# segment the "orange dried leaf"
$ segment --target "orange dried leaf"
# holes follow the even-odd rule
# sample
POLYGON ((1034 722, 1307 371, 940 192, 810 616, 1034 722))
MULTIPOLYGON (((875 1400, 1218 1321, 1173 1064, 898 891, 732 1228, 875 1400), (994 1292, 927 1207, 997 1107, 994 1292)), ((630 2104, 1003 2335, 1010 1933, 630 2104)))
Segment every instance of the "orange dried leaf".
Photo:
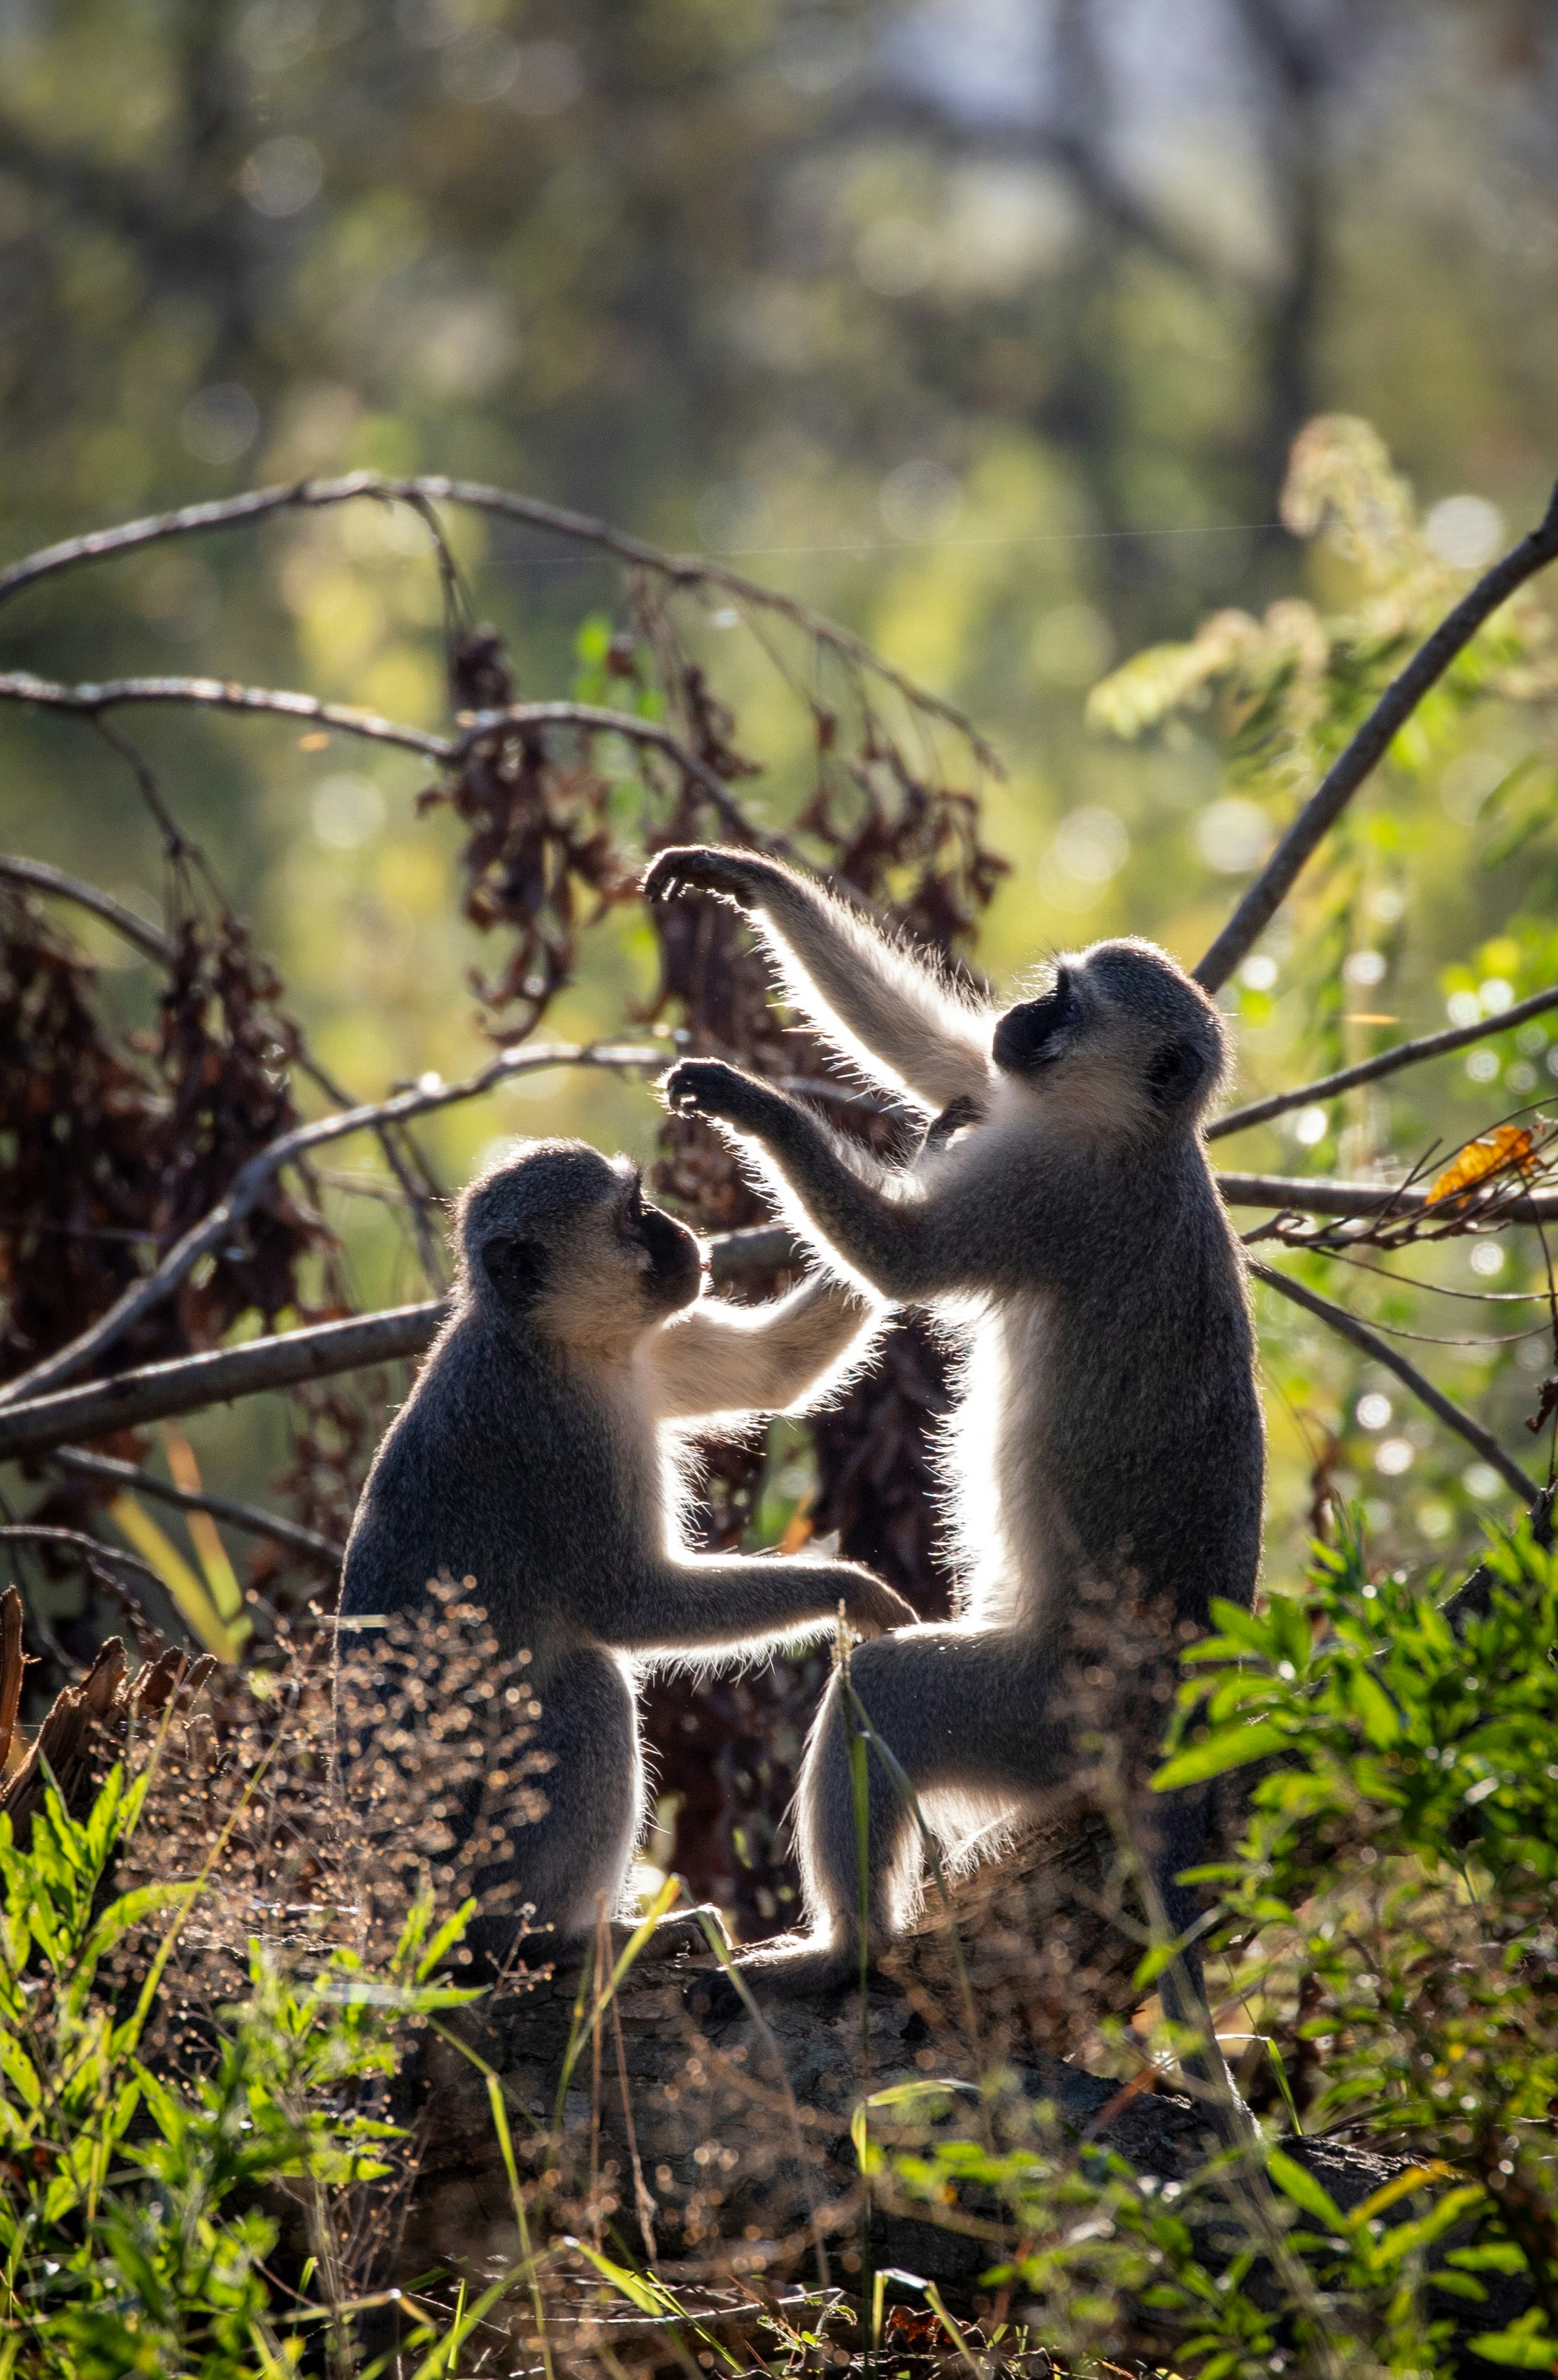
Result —
POLYGON ((1524 1169, 1533 1155, 1534 1136, 1529 1129, 1506 1123, 1469 1143, 1431 1186, 1430 1203, 1467 1191, 1509 1167, 1524 1169))

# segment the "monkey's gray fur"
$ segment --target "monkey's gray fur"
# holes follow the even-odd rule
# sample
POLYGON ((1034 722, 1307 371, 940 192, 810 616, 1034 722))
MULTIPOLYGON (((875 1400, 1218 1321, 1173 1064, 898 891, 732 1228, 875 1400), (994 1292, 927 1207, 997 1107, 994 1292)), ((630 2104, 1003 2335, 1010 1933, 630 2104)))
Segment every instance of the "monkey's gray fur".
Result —
POLYGON ((744 1309, 700 1297, 701 1250, 690 1232, 643 1201, 637 1169, 575 1141, 538 1142, 475 1180, 458 1203, 453 1310, 371 1466, 348 1543, 340 1610, 346 1619, 417 1609, 438 1573, 470 1578, 503 1655, 531 1654, 525 1678, 541 1707, 538 1747, 551 1757, 545 1817, 512 1830, 513 1895, 561 1937, 577 1937, 617 1911, 644 1813, 634 1659, 704 1660, 823 1629, 844 1605, 852 1623, 872 1633, 913 1619, 912 1608, 867 1571, 835 1560, 695 1557, 681 1542, 692 1430, 824 1395, 866 1351, 876 1314, 858 1293, 818 1277, 769 1305, 744 1309))
MULTIPOLYGON (((813 1109, 716 1061, 683 1060, 665 1078, 669 1104, 725 1124, 827 1267, 889 1300, 933 1308, 962 1337, 960 1392, 942 1452, 960 1599, 953 1623, 912 1627, 855 1652, 849 1675, 860 1706, 914 1788, 937 1830, 962 1841, 1065 1788, 1084 1763, 1075 1698, 1080 1609, 1102 1592, 1118 1611, 1164 1607, 1182 1633, 1203 1628, 1214 1596, 1250 1605, 1259 1565, 1264 1445, 1243 1258, 1209 1171, 1200 1124, 1228 1068, 1227 1032, 1215 1004, 1161 951, 1140 940, 1107 941, 1057 963, 1043 992, 1005 1012, 977 1002, 812 882, 763 857, 703 847, 663 852, 647 872, 646 894, 718 893, 745 910, 774 964, 783 994, 864 1076, 895 1091, 927 1124, 912 1161, 890 1170, 837 1136, 813 1109)), ((821 1988, 851 1972, 859 1955, 856 1829, 847 1753, 854 1725, 837 1678, 813 1730, 798 1794, 799 1847, 813 1937, 751 1959, 752 1980, 780 1989, 821 1988)), ((871 1756, 869 1931, 875 1949, 901 1924, 920 1888, 919 1837, 887 1764, 871 1756)), ((1193 1919, 1194 1902, 1172 1879, 1195 1856, 1201 1815, 1193 1798, 1163 1812, 1157 1875, 1176 1929, 1193 1919)))

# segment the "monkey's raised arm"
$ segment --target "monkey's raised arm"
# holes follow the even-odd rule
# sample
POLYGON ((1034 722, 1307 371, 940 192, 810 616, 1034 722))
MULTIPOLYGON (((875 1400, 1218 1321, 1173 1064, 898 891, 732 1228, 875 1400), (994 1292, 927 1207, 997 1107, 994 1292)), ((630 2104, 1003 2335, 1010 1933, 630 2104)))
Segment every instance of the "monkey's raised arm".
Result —
POLYGON ((771 1087, 715 1060, 682 1060, 670 1068, 661 1087, 673 1111, 703 1113, 757 1141, 772 1160, 768 1178, 824 1255, 837 1260, 879 1295, 899 1303, 924 1303, 947 1294, 1004 1286, 1003 1261, 1031 1274, 1035 1255, 1025 1233, 1020 1250, 1014 1238, 1009 1199, 999 1202, 1000 1211, 982 1215, 979 1182, 941 1189, 934 1201, 908 1189, 902 1196, 888 1196, 880 1168, 843 1144, 812 1111, 771 1087))
POLYGON ((847 1364, 864 1357, 881 1310, 852 1289, 817 1276, 783 1298, 752 1309, 705 1301, 674 1317, 651 1341, 648 1354, 655 1410, 664 1419, 790 1410, 837 1382, 847 1364))
POLYGON ((658 901, 684 892, 711 892, 732 902, 751 917, 778 969, 785 1000, 810 1019, 821 1035, 872 1078, 936 1113, 959 1098, 978 1095, 989 1084, 992 1018, 968 1003, 926 964, 812 881, 768 859, 720 846, 671 848, 657 856, 645 879, 646 898, 658 901))

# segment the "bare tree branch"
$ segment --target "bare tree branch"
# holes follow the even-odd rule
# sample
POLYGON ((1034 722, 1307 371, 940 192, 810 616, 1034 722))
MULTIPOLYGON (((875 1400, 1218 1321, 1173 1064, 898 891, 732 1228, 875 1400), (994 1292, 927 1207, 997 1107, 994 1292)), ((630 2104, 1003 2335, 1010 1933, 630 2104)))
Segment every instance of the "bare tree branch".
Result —
POLYGON ((511 1077, 555 1065, 615 1068, 662 1067, 667 1053, 658 1047, 546 1045, 503 1052, 473 1076, 459 1084, 413 1087, 385 1101, 364 1105, 302 1125, 271 1142, 240 1168, 225 1197, 175 1243, 151 1274, 131 1284, 95 1323, 49 1357, 0 1387, 0 1408, 18 1404, 62 1384, 100 1357, 133 1324, 175 1291, 199 1260, 247 1216, 281 1169, 320 1147, 360 1130, 376 1129, 482 1095, 511 1077))
MULTIPOLYGON (((0 1411, 0 1463, 67 1446, 141 1424, 204 1409, 215 1403, 416 1356, 424 1353, 450 1309, 441 1299, 296 1330, 247 1344, 128 1370, 105 1380, 29 1400, 0 1411)), ((708 1242, 713 1286, 719 1291, 803 1261, 803 1250, 783 1227, 723 1234, 708 1242)))
POLYGON ((412 751, 441 765, 457 766, 474 746, 504 728, 571 726, 584 733, 611 733, 663 752, 710 796, 728 829, 745 844, 760 841, 719 775, 662 724, 626 711, 565 701, 522 704, 472 716, 458 737, 445 737, 350 706, 332 703, 296 690, 249 686, 237 682, 198 677, 143 677, 66 686, 18 672, 0 674, 0 698, 97 720, 109 710, 128 705, 167 703, 247 713, 272 714, 313 722, 331 730, 412 751))
POLYGON ((430 1301, 266 1338, 235 1349, 220 1350, 124 1372, 100 1383, 73 1388, 0 1411, 0 1462, 95 1438, 239 1398, 420 1354, 448 1312, 441 1301, 430 1301))
POLYGON ((408 750, 439 763, 448 759, 453 748, 450 739, 349 706, 327 702, 298 691, 248 686, 236 681, 180 676, 148 676, 68 686, 41 679, 27 672, 0 674, 0 698, 96 720, 111 709, 130 705, 171 703, 245 712, 281 714, 408 750))
POLYGON ((340 1568, 345 1548, 312 1530, 260 1508, 218 1495, 184 1489, 133 1463, 62 1446, 53 1458, 70 1475, 98 1478, 178 1509, 203 1512, 238 1530, 283 1544, 332 1570, 340 1568))
MULTIPOLYGON (((1404 1219, 1432 1212, 1448 1220, 1453 1210, 1467 1221, 1493 1220, 1486 1209, 1475 1207, 1476 1189, 1456 1191, 1435 1202, 1430 1190, 1315 1178, 1220 1172, 1214 1176, 1226 1202, 1237 1207, 1257 1207, 1351 1219, 1383 1216, 1404 1219)), ((1497 1220, 1534 1224, 1558 1220, 1558 1190, 1498 1195, 1497 1220)))
POLYGON ((1393 1346, 1344 1308, 1275 1269, 1258 1263, 1250 1267, 1254 1276, 1317 1318, 1372 1359, 1388 1368, 1446 1426, 1460 1435, 1528 1505, 1543 1492, 1527 1473, 1477 1421, 1445 1395, 1393 1346))
MULTIPOLYGON (((315 1326, 248 1344, 127 1371, 105 1381, 16 1402, 0 1409, 0 1463, 235 1399, 421 1354, 448 1312, 446 1302, 430 1301, 343 1321, 315 1326)), ((1219 1184, 1232 1204, 1367 1215, 1403 1195, 1368 1185, 1224 1175, 1219 1184)), ((805 1262, 805 1250, 785 1226, 765 1226, 721 1235, 710 1241, 711 1276, 717 1291, 767 1278, 781 1268, 805 1262)), ((1512 1202, 1500 1220, 1534 1220, 1558 1218, 1558 1194, 1512 1202)), ((1387 1347, 1380 1357, 1414 1383, 1419 1376, 1387 1347)), ((1310 1295, 1275 1275, 1274 1280, 1301 1301, 1310 1295)), ((1368 1353, 1378 1351, 1370 1331, 1368 1353)))
POLYGON ((1195 978, 1214 992, 1225 983, 1274 916, 1310 856, 1380 759, 1405 722, 1485 621, 1516 589, 1558 555, 1558 490, 1556 486, 1543 519, 1470 589, 1398 674, 1286 831, 1224 929, 1194 970, 1195 978))
POLYGON ((70 902, 98 917, 149 958, 165 966, 172 964, 175 954, 172 941, 157 929, 109 894, 44 862, 13 855, 0 855, 0 881, 14 883, 28 891, 46 893, 70 902))
POLYGON ((860 670, 892 686, 912 709, 952 726, 984 767, 1003 776, 999 757, 969 719, 952 704, 918 687, 856 637, 796 601, 704 556, 672 554, 596 519, 490 485, 433 475, 400 479, 365 470, 341 478, 288 483, 177 509, 57 543, 0 571, 0 601, 60 570, 174 538, 246 524, 286 510, 317 509, 360 499, 408 503, 418 508, 442 502, 497 515, 601 550, 683 589, 709 587, 786 620, 860 670))
POLYGON ((1294 1108, 1324 1100, 1404 1068, 1453 1051, 1511 1028, 1558 1005, 1557 985, 1479 1022, 1412 1039, 1347 1069, 1229 1112, 1210 1124, 1205 1135, 1210 1141, 1255 1125, 1294 1108))

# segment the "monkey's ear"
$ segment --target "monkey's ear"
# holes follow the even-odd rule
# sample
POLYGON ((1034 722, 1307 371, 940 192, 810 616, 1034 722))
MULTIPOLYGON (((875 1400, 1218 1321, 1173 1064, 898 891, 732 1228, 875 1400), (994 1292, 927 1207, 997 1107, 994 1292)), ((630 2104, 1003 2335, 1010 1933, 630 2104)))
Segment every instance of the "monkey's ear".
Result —
POLYGON ((1190 1041, 1174 1040, 1162 1047, 1150 1061, 1145 1074, 1149 1091, 1155 1103, 1166 1109, 1178 1104, 1193 1091, 1205 1072, 1205 1059, 1190 1041))
POLYGON ((516 1314, 529 1308, 544 1285, 546 1274, 545 1252, 540 1242, 522 1238, 503 1237, 488 1241, 481 1249, 479 1261, 502 1304, 516 1314))

